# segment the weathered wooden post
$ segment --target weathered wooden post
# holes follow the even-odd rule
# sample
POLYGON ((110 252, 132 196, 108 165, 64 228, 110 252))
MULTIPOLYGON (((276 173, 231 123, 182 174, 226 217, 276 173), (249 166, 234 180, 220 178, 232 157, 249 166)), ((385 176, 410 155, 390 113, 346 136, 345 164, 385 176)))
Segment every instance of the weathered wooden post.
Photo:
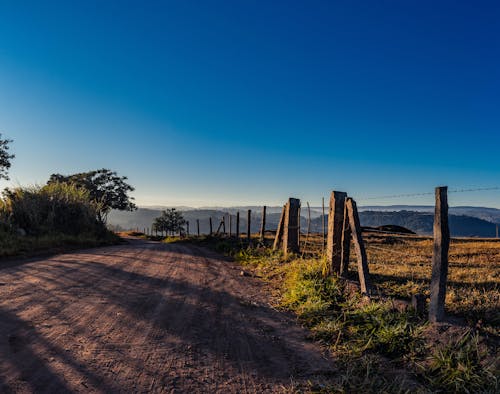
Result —
POLYGON ((346 276, 348 273, 348 269, 350 257, 351 232, 349 221, 349 217, 347 209, 347 204, 344 204, 344 220, 342 236, 341 264, 340 273, 342 276, 346 276))
POLYGON ((283 245, 283 251, 286 256, 289 252, 298 253, 299 251, 299 220, 300 200, 295 198, 290 198, 286 206, 284 222, 283 245))
POLYGON ((413 294, 411 300, 412 306, 418 316, 423 316, 425 312, 426 300, 426 298, 424 294, 418 293, 417 294, 413 294))
POLYGON ((322 231, 322 251, 323 255, 325 251, 325 241, 326 237, 325 230, 325 210, 324 197, 322 197, 322 215, 321 219, 322 231))
POLYGON ((264 240, 266 223, 266 206, 263 206, 262 212, 262 216, 260 234, 260 240, 262 241, 264 240))
POLYGON ((239 238, 240 234, 240 215, 239 210, 236 214, 236 238, 239 238))
POLYGON ((189 221, 186 221, 186 230, 187 236, 188 238, 190 234, 189 227, 189 221))
POLYGON ((225 215, 223 215, 221 220, 222 228, 222 232, 225 236, 226 232, 225 217, 225 215))
POLYGON ((435 190, 435 197, 436 199, 434 225, 433 229, 434 235, 434 241, 431 284, 430 291, 429 320, 432 322, 438 322, 444 320, 445 310, 446 289, 448 266, 448 257, 450 238, 448 219, 447 186, 443 187, 437 187, 435 190))
POLYGON ((251 240, 251 211, 250 208, 247 212, 247 237, 249 244, 251 240))
POLYGON ((499 226, 500 225, 496 224, 496 238, 499 238, 499 226))
POLYGON ((199 219, 196 220, 197 226, 197 235, 199 238, 200 234, 200 224, 199 219))
POLYGON ((361 292, 364 294, 369 294, 371 286, 369 276, 369 271, 367 257, 362 237, 358 211, 355 201, 351 198, 347 198, 346 202, 350 228, 351 228, 354 245, 356 251, 358 264, 357 263, 361 292))
POLYGON ((275 238, 273 246, 273 250, 277 249, 282 239, 283 235, 284 225, 284 221, 286 209, 287 204, 285 204, 282 209, 282 212, 279 221, 275 236, 275 238))
POLYGON ((328 222, 327 247, 327 262, 329 274, 335 273, 340 274, 342 257, 342 236, 344 224, 344 208, 347 196, 346 192, 332 191, 330 199, 328 222))
POLYGON ((209 220, 209 234, 210 236, 214 233, 213 232, 212 217, 210 217, 209 220))

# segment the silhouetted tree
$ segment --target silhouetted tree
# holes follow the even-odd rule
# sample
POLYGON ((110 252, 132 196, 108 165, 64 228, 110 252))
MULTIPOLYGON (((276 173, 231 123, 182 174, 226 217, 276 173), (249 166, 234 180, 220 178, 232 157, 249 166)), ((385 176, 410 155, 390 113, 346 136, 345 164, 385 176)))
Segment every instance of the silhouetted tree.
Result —
POLYGON ((174 208, 172 208, 162 212, 161 216, 154 219, 153 224, 154 229, 161 232, 164 231, 168 234, 172 235, 178 232, 180 235, 186 222, 181 213, 174 208))
POLYGON ((136 205, 132 202, 133 198, 128 195, 128 193, 134 191, 133 187, 126 183, 127 177, 123 176, 118 176, 117 172, 107 169, 100 169, 98 170, 70 175, 52 174, 47 184, 58 182, 63 183, 70 183, 88 190, 90 195, 91 200, 96 202, 99 206, 97 217, 99 221, 106 223, 107 216, 112 209, 130 211, 137 209, 136 205))
POLYGON ((15 156, 9 153, 10 144, 12 140, 2 138, 2 134, 0 132, 0 179, 9 179, 8 175, 8 171, 11 166, 11 161, 15 156))

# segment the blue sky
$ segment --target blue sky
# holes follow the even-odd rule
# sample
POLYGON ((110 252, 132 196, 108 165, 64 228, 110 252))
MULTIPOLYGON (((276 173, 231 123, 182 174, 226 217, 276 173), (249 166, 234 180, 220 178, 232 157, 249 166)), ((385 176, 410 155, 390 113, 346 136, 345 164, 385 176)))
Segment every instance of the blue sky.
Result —
MULTIPOLYGON (((197 205, 280 204, 291 195, 316 204, 333 189, 346 191, 363 204, 432 203, 432 197, 365 200, 373 196, 432 191, 438 184, 458 188, 500 186, 500 3, 483 1, 199 1, 0 1, 0 132, 13 140, 14 159, 10 182, 2 181, 0 187, 44 183, 53 172, 70 173, 105 167, 128 176, 139 205, 197 205)), ((451 204, 500 206, 500 191, 450 195, 451 204)))

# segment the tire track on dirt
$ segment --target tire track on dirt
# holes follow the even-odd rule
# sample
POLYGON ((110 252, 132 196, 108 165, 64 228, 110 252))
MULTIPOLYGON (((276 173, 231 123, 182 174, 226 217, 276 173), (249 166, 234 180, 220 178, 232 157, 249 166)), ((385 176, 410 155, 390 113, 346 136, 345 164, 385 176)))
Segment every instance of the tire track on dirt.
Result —
POLYGON ((270 308, 264 285, 254 278, 240 277, 238 268, 220 256, 200 248, 181 244, 162 244, 132 240, 130 244, 65 254, 46 259, 18 262, 0 270, 0 392, 36 392, 48 393, 67 392, 173 392, 229 392, 248 393, 277 392, 298 387, 307 389, 309 380, 324 379, 323 372, 332 373, 332 362, 325 359, 320 348, 304 339, 308 333, 296 325, 293 317, 270 308))

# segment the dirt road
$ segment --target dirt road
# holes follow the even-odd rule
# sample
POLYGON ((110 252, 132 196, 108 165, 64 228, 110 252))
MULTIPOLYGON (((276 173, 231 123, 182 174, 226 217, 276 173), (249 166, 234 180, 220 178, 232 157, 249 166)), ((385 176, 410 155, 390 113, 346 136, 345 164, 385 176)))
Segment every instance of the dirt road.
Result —
POLYGON ((0 385, 0 392, 86 392, 92 392, 241 393, 287 392, 295 388, 307 389, 309 382, 333 371, 332 363, 323 356, 320 348, 306 339, 307 333, 297 325, 293 317, 270 308, 264 285, 256 278, 239 276, 240 269, 234 264, 213 253, 194 246, 175 244, 169 245, 133 240, 129 244, 58 255, 51 258, 0 264, 0 385))

